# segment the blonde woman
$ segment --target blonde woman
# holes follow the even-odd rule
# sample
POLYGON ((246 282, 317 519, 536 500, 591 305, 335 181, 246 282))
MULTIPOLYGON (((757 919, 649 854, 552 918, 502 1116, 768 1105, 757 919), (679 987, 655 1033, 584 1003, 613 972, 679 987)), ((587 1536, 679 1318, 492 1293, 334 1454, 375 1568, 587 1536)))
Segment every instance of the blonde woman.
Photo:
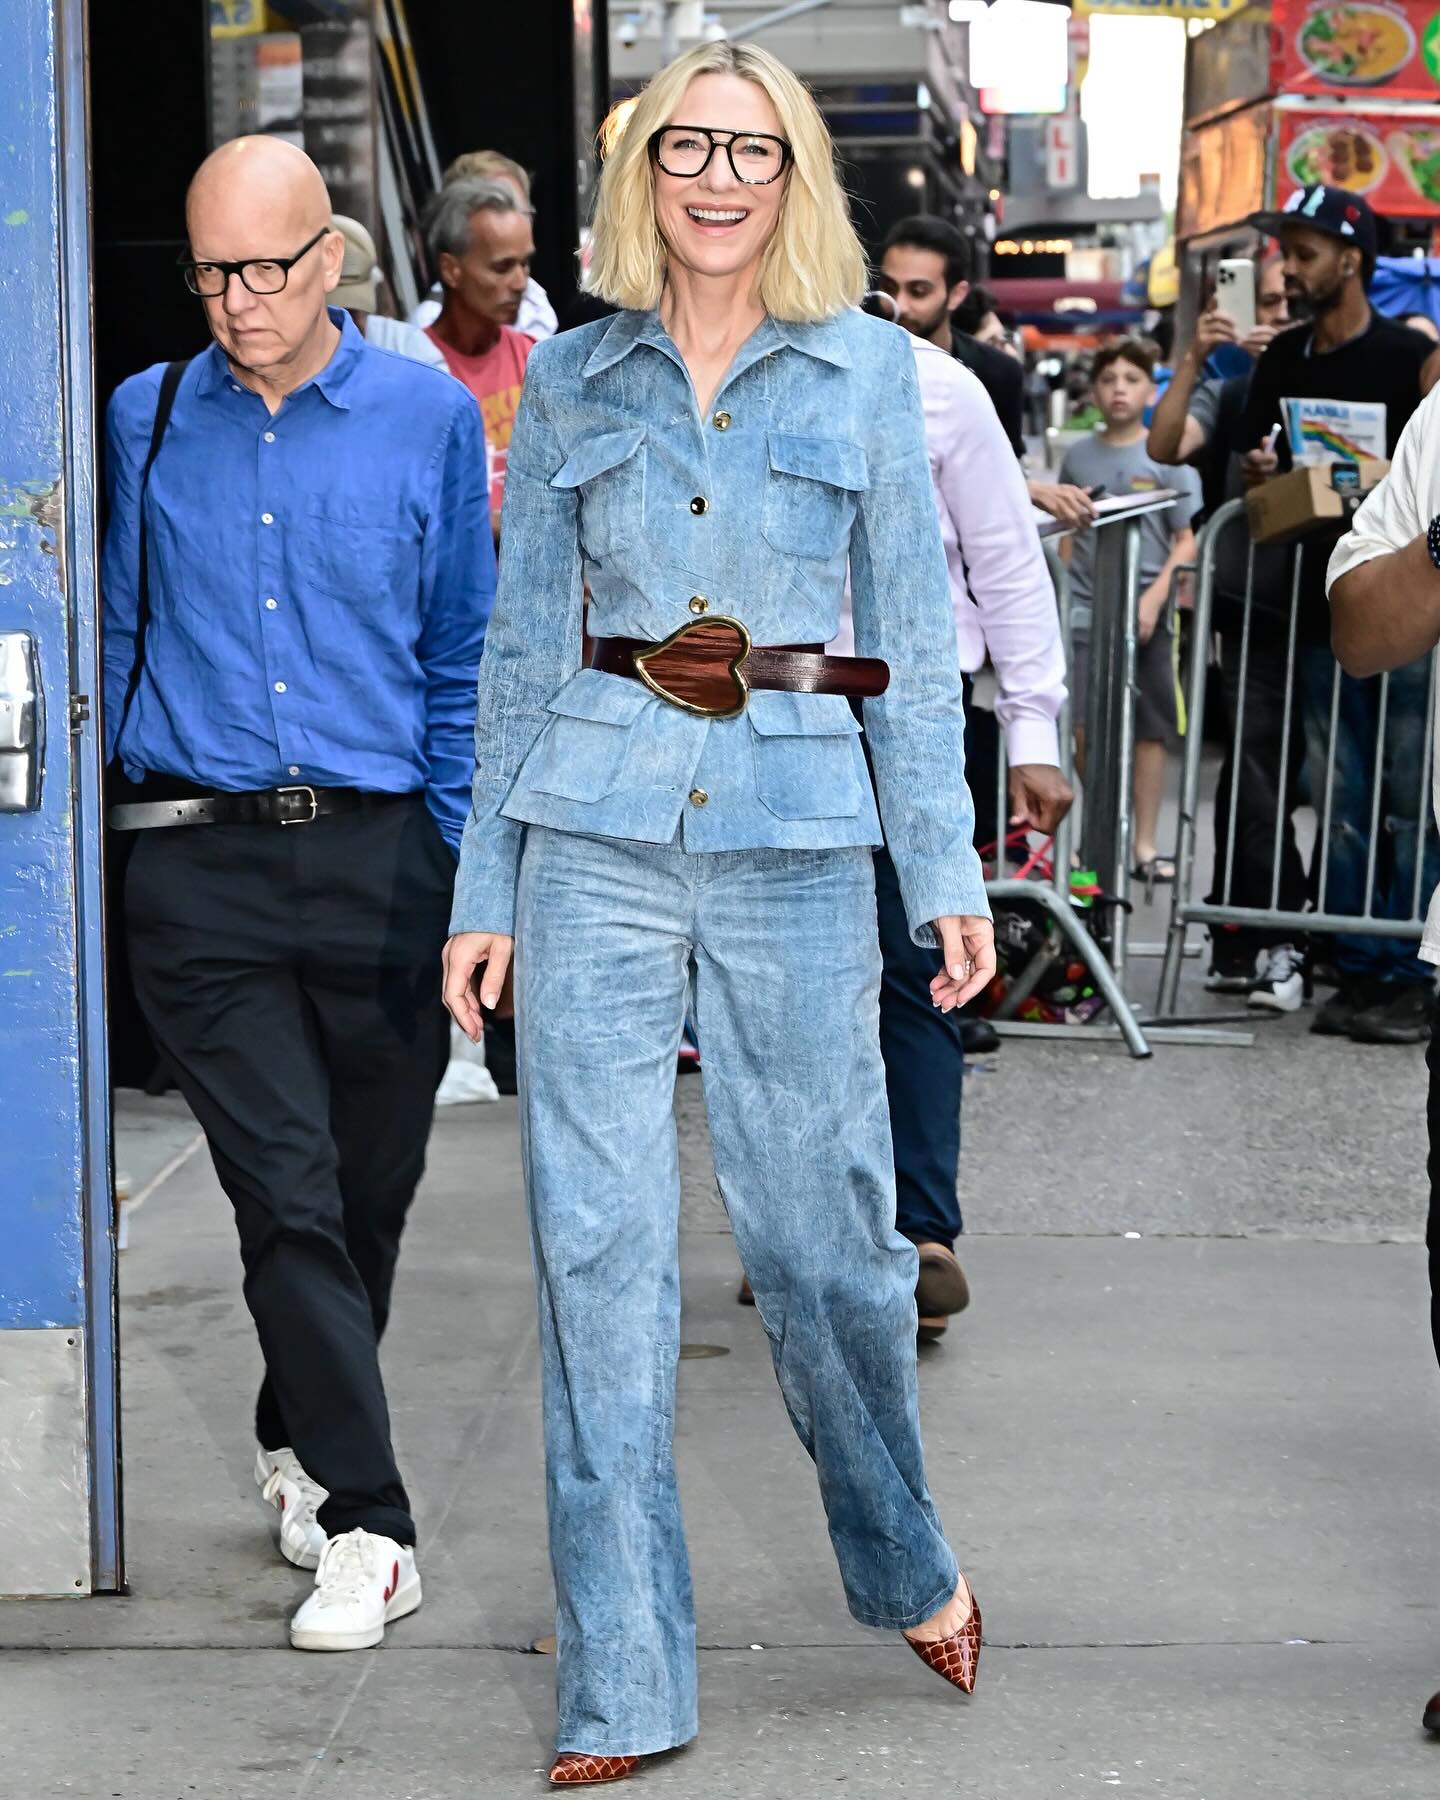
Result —
POLYGON ((865 1625, 904 1632, 924 1659, 968 1692, 975 1682, 981 1617, 942 1533, 926 1484, 918 1426, 914 1247, 899 1235, 877 1013, 879 966, 871 853, 885 825, 915 935, 945 951, 933 1001, 953 1009, 990 979, 994 947, 964 778, 961 684, 912 355, 905 333, 855 310, 865 273, 821 116, 804 86, 763 50, 723 44, 697 48, 654 78, 608 152, 595 222, 592 288, 625 310, 534 350, 511 449, 502 576, 481 676, 475 785, 446 960, 446 1003, 472 1038, 499 992, 514 949, 523 1150, 539 1289, 551 1550, 558 1594, 558 1785, 614 1779, 697 1732, 695 1625, 672 1456, 679 1303, 673 1073, 687 1002, 698 1022, 717 1175, 797 1434, 813 1458, 850 1610, 865 1625), (849 569, 858 657, 823 655, 835 633, 849 569), (580 669, 582 560, 590 569, 591 666, 580 669), (879 793, 878 812, 849 699, 862 697, 879 793))

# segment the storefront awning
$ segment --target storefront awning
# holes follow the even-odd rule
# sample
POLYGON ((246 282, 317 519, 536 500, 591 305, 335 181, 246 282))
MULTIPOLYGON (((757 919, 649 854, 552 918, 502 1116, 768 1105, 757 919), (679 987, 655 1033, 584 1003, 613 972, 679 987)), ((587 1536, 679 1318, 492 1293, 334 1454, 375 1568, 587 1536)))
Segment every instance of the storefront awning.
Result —
POLYGON ((1115 331, 1138 327, 1143 322, 1143 309, 1121 281, 1084 282, 1064 279, 1014 278, 992 278, 987 284, 995 298, 997 310, 1003 315, 1048 331, 1115 331))

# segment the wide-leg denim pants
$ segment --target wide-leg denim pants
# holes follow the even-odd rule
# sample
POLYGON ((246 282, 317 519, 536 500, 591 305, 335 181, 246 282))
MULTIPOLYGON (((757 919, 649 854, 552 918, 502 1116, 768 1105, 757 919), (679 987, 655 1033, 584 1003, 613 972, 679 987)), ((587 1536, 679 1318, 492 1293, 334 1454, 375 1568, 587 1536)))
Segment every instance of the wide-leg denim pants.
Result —
POLYGON ((959 1578, 926 1485, 919 1430, 915 1341, 916 1249, 896 1231, 894 1176, 877 1021, 880 966, 870 849, 762 850, 706 853, 529 827, 519 880, 516 949, 517 1048, 523 1148, 538 1282, 551 1557, 556 1581, 559 1702, 557 1750, 648 1754, 688 1741, 698 1729, 693 1599, 672 1454, 680 1311, 678 1256, 679 1171, 672 1107, 677 1048, 688 1002, 696 1013, 717 1176, 796 1434, 815 1461, 830 1534, 852 1615, 875 1628, 910 1628, 941 1609, 959 1578))

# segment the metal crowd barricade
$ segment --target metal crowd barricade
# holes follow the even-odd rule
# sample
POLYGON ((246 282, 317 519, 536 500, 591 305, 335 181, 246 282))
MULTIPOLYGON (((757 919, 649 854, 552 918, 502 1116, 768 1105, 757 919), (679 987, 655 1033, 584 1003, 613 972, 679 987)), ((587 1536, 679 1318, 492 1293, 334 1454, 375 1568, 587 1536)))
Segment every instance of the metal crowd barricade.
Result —
MULTIPOLYGON (((1090 638, 1090 692, 1085 698, 1086 740, 1082 853, 1087 867, 1096 869, 1103 892, 1087 919, 1077 912, 1071 889, 1073 825, 1068 817, 1056 832, 1050 881, 1000 877, 986 884, 991 901, 1041 904, 1064 942, 1084 964, 1115 1025, 1022 1022, 1014 1017, 1035 991, 1054 956, 1041 952, 1015 979, 993 1018, 1001 1034, 1085 1038, 1117 1032, 1136 1059, 1153 1053, 1125 990, 1131 879, 1135 680, 1140 584, 1140 524, 1146 514, 1169 507, 1175 496, 1169 489, 1135 497, 1132 505, 1110 507, 1095 524, 1094 605, 1090 638)), ((1002 731, 997 762, 997 849, 1003 867, 1005 824, 1009 814, 1008 772, 1002 731)), ((1059 721, 1061 769, 1073 787, 1075 778, 1072 702, 1068 699, 1059 721)), ((1068 675, 1072 681, 1074 664, 1068 576, 1062 575, 1056 587, 1068 675)), ((1048 544, 1071 534, 1069 528, 1050 520, 1040 530, 1048 544)))
POLYGON ((1427 899, 1424 880, 1427 844, 1434 845, 1431 785, 1438 651, 1430 656, 1422 735, 1423 749, 1412 770, 1388 767, 1387 732, 1391 708, 1391 675, 1375 677, 1374 745, 1369 772, 1363 908, 1358 914, 1330 911, 1332 828, 1354 827, 1353 821, 1335 818, 1336 772, 1343 674, 1336 663, 1329 672, 1328 725, 1323 745, 1307 744, 1303 715, 1305 671, 1300 666, 1302 582, 1306 556, 1328 555, 1328 542, 1295 545, 1290 551, 1279 750, 1275 769, 1268 894, 1236 901, 1236 852, 1244 794, 1241 771, 1246 758, 1246 714, 1254 704, 1249 677, 1256 662, 1256 546, 1249 540, 1244 500, 1234 500, 1219 508, 1199 535, 1188 697, 1191 726, 1184 752, 1175 881, 1158 996, 1161 1017, 1174 1012, 1189 925, 1246 926, 1297 934, 1337 933, 1418 940, 1423 932, 1427 899), (1219 550, 1223 535, 1244 528, 1247 544, 1234 691, 1228 698, 1227 742, 1230 754, 1224 847, 1218 848, 1214 900, 1196 896, 1203 767, 1203 730, 1216 600, 1219 550), (1282 872, 1295 809, 1296 784, 1289 771, 1298 755, 1303 779, 1308 764, 1317 830, 1305 904, 1287 907, 1281 904, 1282 872), (1382 838, 1382 807, 1389 799, 1383 822, 1415 830, 1414 872, 1404 916, 1388 917, 1375 912, 1376 876, 1382 838), (1399 808, 1397 788, 1413 785, 1414 799, 1399 808), (1319 793, 1313 786, 1321 761, 1316 749, 1324 749, 1319 793))

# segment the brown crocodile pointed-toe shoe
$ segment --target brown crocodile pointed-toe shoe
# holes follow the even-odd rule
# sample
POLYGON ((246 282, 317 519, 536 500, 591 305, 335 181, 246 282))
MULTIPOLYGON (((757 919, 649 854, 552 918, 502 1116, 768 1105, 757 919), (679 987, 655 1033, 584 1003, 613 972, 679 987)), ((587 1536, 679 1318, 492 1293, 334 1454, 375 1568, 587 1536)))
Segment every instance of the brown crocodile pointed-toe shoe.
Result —
POLYGON ((915 1640, 907 1635, 906 1640, 914 1651, 929 1667, 966 1694, 973 1693, 977 1677, 982 1638, 982 1624, 980 1608, 972 1592, 970 1614, 958 1631, 942 1639, 926 1642, 915 1640))
POLYGON ((599 1784, 621 1780, 634 1773, 640 1762, 639 1756, 603 1756, 586 1753, 566 1752, 558 1755, 550 1771, 549 1780, 552 1785, 599 1784))

